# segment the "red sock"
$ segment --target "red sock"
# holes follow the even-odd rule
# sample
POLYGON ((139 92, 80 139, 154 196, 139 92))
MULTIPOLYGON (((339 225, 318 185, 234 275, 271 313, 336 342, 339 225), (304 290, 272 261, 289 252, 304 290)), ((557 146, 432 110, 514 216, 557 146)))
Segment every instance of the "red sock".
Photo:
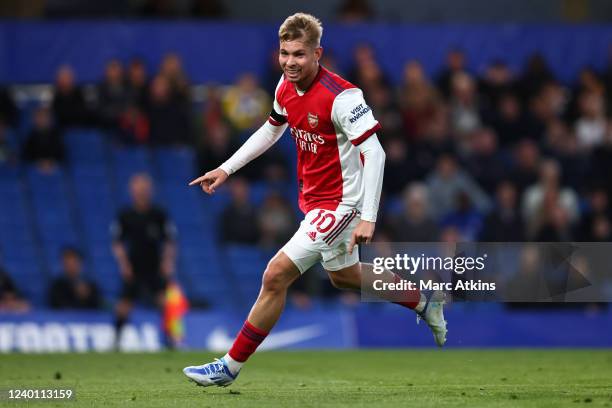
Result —
POLYGON ((268 334, 269 333, 255 327, 247 321, 246 321, 238 334, 231 348, 228 352, 231 358, 239 362, 244 362, 252 355, 268 334))
MULTIPOLYGON (((406 290, 403 295, 403 300, 394 302, 392 303, 397 304, 410 309, 415 309, 420 301, 420 290, 417 288, 413 290, 406 290)), ((394 275, 394 280, 396 284, 402 280, 398 275, 394 275)))

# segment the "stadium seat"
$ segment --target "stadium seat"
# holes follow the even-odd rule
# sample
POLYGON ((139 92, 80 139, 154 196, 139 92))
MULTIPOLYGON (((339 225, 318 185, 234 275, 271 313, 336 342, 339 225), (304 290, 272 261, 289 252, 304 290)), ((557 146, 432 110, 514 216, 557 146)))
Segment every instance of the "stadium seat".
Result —
POLYGON ((255 300, 260 288, 262 275, 266 267, 267 261, 262 250, 256 247, 243 245, 227 245, 222 252, 226 255, 222 259, 228 270, 228 279, 232 280, 245 304, 255 300))
POLYGON ((153 159, 156 169, 155 173, 158 179, 163 180, 172 180, 184 185, 195 177, 195 153, 192 148, 184 147, 158 147, 153 150, 153 159))
POLYGON ((69 129, 64 134, 64 143, 66 147, 68 159, 71 164, 91 163, 106 163, 108 151, 107 149, 107 140, 110 136, 94 129, 69 129))

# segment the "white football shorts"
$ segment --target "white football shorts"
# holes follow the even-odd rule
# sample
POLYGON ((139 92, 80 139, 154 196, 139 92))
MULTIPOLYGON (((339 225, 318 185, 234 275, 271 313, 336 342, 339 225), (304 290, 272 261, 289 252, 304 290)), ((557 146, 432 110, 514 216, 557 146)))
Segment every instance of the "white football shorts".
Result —
POLYGON ((360 220, 360 212, 354 208, 340 207, 335 211, 315 209, 307 213, 298 230, 281 250, 292 260, 302 274, 319 261, 327 271, 336 271, 353 265, 359 262, 358 245, 354 247, 352 254, 347 253, 352 233, 360 220))

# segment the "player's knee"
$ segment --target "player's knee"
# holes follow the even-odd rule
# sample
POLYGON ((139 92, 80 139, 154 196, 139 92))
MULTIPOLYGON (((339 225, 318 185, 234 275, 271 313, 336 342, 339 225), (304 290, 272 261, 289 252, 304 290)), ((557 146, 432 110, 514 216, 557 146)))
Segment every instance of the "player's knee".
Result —
POLYGON ((264 290, 272 292, 278 292, 283 291, 287 289, 291 282, 287 273, 285 269, 281 263, 273 259, 269 262, 265 271, 263 275, 262 284, 264 290))

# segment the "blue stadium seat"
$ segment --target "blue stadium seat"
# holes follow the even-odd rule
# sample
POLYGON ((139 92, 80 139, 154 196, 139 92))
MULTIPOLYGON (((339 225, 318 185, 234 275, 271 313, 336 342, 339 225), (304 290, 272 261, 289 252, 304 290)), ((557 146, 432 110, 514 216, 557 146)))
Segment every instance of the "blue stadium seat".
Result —
POLYGON ((47 268, 54 273, 60 269, 60 250, 66 246, 79 246, 80 241, 75 223, 76 219, 66 184, 66 178, 62 169, 56 169, 50 173, 43 172, 34 166, 30 166, 25 170, 30 188, 34 213, 35 224, 41 240, 43 254, 47 263, 47 268))
POLYGON ((156 176, 161 180, 174 180, 183 185, 185 185, 195 177, 195 153, 193 149, 186 147, 161 147, 153 149, 153 157, 156 168, 156 176))
POLYGON ((267 264, 267 259, 263 251, 256 247, 241 245, 227 245, 224 251, 225 257, 221 259, 224 260, 243 301, 247 303, 251 301, 255 300, 260 289, 262 276, 267 264))
POLYGON ((4 260, 4 266, 20 292, 36 307, 40 307, 46 305, 46 296, 48 281, 46 274, 42 271, 35 257, 27 258, 20 258, 6 257, 4 260))
POLYGON ((110 137, 98 130, 92 129, 68 129, 64 135, 64 140, 69 161, 73 164, 77 165, 81 163, 102 163, 106 162, 108 153, 107 144, 107 139, 110 137))

